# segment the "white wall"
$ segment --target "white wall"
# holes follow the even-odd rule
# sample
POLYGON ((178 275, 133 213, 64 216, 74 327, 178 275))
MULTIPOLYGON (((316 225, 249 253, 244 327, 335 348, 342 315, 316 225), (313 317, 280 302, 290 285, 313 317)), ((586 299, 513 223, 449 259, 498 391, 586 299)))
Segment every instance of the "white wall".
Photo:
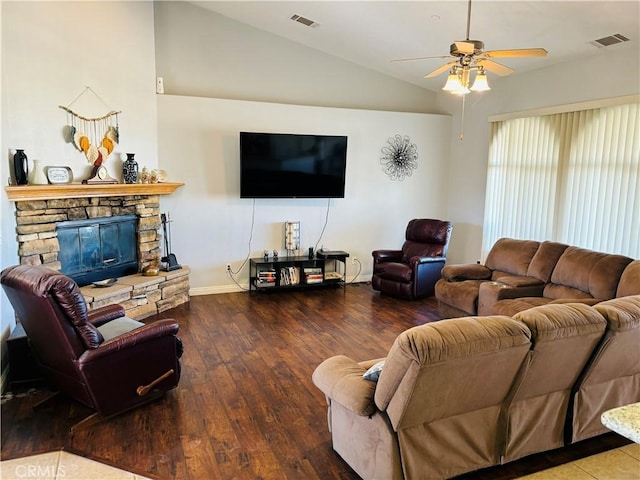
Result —
MULTIPOLYGON (((180 262, 190 266, 192 294, 237 290, 226 274, 226 263, 238 270, 247 256, 260 257, 264 249, 284 251, 283 226, 286 221, 301 221, 301 253, 314 246, 347 251, 361 261, 363 268, 359 280, 369 280, 372 267, 371 250, 378 248, 401 248, 408 219, 419 217, 442 218, 446 209, 444 185, 449 156, 450 117, 441 115, 330 108, 167 95, 158 97, 160 167, 167 170, 170 179, 185 182, 185 186, 163 200, 163 206, 172 216, 172 249, 180 262), (348 135, 348 144, 345 199, 330 199, 329 221, 322 239, 318 244, 325 220, 328 201, 324 199, 256 199, 253 236, 251 232, 253 200, 239 198, 239 131, 348 135), (418 169, 403 181, 390 181, 379 162, 381 147, 396 133, 409 136, 419 151, 418 169)), ((235 277, 240 284, 247 286, 249 274, 248 265, 235 277)), ((357 271, 349 262, 347 274, 350 280, 357 271)))
MULTIPOLYGON (((113 176, 121 178, 121 166, 117 153, 134 152, 140 161, 154 167, 157 163, 157 107, 155 95, 155 70, 153 4, 149 2, 4 2, 0 3, 2 27, 1 60, 2 75, 0 165, 0 178, 5 186, 10 174, 10 160, 16 148, 24 148, 30 160, 39 159, 45 164, 71 166, 77 179, 85 178, 91 168, 84 156, 63 139, 62 131, 67 121, 67 114, 57 106, 69 104, 88 84, 111 108, 124 112, 120 116, 121 144, 105 164, 113 176)), ((14 214, 14 206, 2 191, 0 199, 2 245, 0 251, 1 267, 18 262, 14 214)), ((89 93, 73 105, 73 109, 86 116, 98 116, 106 113, 106 107, 89 93)), ((3 331, 13 320, 13 314, 4 294, 0 294, 2 303, 1 322, 3 331)))
POLYGON ((452 159, 449 166, 447 218, 451 219, 455 225, 448 257, 450 263, 474 262, 481 258, 483 220, 490 127, 487 119, 491 115, 621 96, 640 93, 640 57, 636 45, 619 49, 612 47, 600 50, 592 57, 531 72, 497 79, 493 76, 490 80, 492 90, 484 93, 467 95, 464 120, 464 141, 459 140, 461 113, 461 103, 459 97, 442 92, 439 96, 440 108, 453 114, 451 138, 452 159))
POLYGON ((334 107, 416 112, 445 113, 437 110, 434 93, 343 60, 238 22, 206 9, 185 2, 163 1, 155 3, 156 53, 157 74, 164 78, 165 92, 169 94, 334 107))

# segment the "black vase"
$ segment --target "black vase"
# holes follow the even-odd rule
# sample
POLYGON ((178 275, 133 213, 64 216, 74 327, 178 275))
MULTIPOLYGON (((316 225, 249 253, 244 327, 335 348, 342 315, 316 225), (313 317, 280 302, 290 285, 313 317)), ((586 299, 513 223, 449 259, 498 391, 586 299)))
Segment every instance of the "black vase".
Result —
POLYGON ((17 185, 26 185, 28 182, 28 160, 27 156, 22 149, 17 149, 17 150, 13 157, 13 163, 15 179, 17 185))
POLYGON ((123 162, 123 179, 126 184, 133 184, 137 183, 138 177, 138 165, 134 158, 135 153, 127 153, 127 158, 125 162, 123 162))

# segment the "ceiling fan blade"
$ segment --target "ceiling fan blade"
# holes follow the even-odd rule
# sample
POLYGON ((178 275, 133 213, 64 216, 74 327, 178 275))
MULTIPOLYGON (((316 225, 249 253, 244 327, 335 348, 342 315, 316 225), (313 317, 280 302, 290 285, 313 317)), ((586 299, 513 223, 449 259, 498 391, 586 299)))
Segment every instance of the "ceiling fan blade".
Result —
POLYGON ((421 60, 436 59, 457 58, 449 55, 447 56, 438 56, 418 57, 408 58, 396 59, 390 61, 392 62, 399 62, 414 61, 421 60))
POLYGON ((483 52, 483 56, 490 58, 505 58, 512 57, 510 58, 525 57, 541 57, 546 56, 548 52, 543 48, 530 48, 526 49, 497 50, 483 52))
POLYGON ((510 74, 514 72, 515 70, 511 68, 491 60, 482 59, 477 61, 477 65, 482 67, 491 72, 501 76, 505 76, 510 74))
POLYGON ((437 76, 446 71, 453 65, 457 63, 457 59, 456 61, 449 62, 439 67, 433 71, 425 75, 424 78, 431 78, 437 76))
POLYGON ((457 41, 453 43, 455 44, 458 51, 466 55, 470 55, 474 53, 475 49, 475 47, 474 43, 461 41, 457 41))

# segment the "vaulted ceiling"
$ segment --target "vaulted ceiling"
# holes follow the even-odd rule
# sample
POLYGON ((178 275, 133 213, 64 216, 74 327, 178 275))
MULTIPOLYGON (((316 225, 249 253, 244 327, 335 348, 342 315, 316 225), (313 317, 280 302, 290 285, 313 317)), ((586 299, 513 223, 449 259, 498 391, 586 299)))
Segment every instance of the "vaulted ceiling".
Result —
MULTIPOLYGON (((425 80, 424 76, 448 60, 439 58, 406 62, 391 62, 399 58, 449 55, 449 44, 466 38, 468 2, 456 0, 438 1, 411 1, 197 1, 193 3, 232 19, 379 72, 434 91, 443 87, 446 75, 425 80), (302 17, 301 21, 291 20, 294 15, 302 17), (307 19, 316 25, 307 26, 307 19)), ((474 0, 472 4, 469 38, 483 41, 487 50, 515 49, 541 47, 548 51, 547 57, 498 59, 500 63, 515 69, 514 75, 560 63, 622 50, 631 55, 640 56, 640 4, 638 0, 614 1, 502 1, 474 0), (596 40, 620 34, 629 40, 607 46, 599 45, 596 40)))

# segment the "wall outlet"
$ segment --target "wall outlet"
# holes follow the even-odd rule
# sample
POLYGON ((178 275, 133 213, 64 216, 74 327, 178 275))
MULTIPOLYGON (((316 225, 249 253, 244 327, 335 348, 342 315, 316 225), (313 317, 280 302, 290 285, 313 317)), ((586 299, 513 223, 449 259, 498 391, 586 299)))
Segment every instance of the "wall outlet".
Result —
POLYGON ((230 272, 231 270, 231 266, 230 264, 226 264, 226 271, 230 272))
POLYGON ((353 258, 352 256, 352 264, 354 264, 358 263, 358 258, 354 256, 353 258))
POLYGON ((164 86, 163 77, 157 77, 156 86, 156 93, 159 94, 164 94, 164 86))

